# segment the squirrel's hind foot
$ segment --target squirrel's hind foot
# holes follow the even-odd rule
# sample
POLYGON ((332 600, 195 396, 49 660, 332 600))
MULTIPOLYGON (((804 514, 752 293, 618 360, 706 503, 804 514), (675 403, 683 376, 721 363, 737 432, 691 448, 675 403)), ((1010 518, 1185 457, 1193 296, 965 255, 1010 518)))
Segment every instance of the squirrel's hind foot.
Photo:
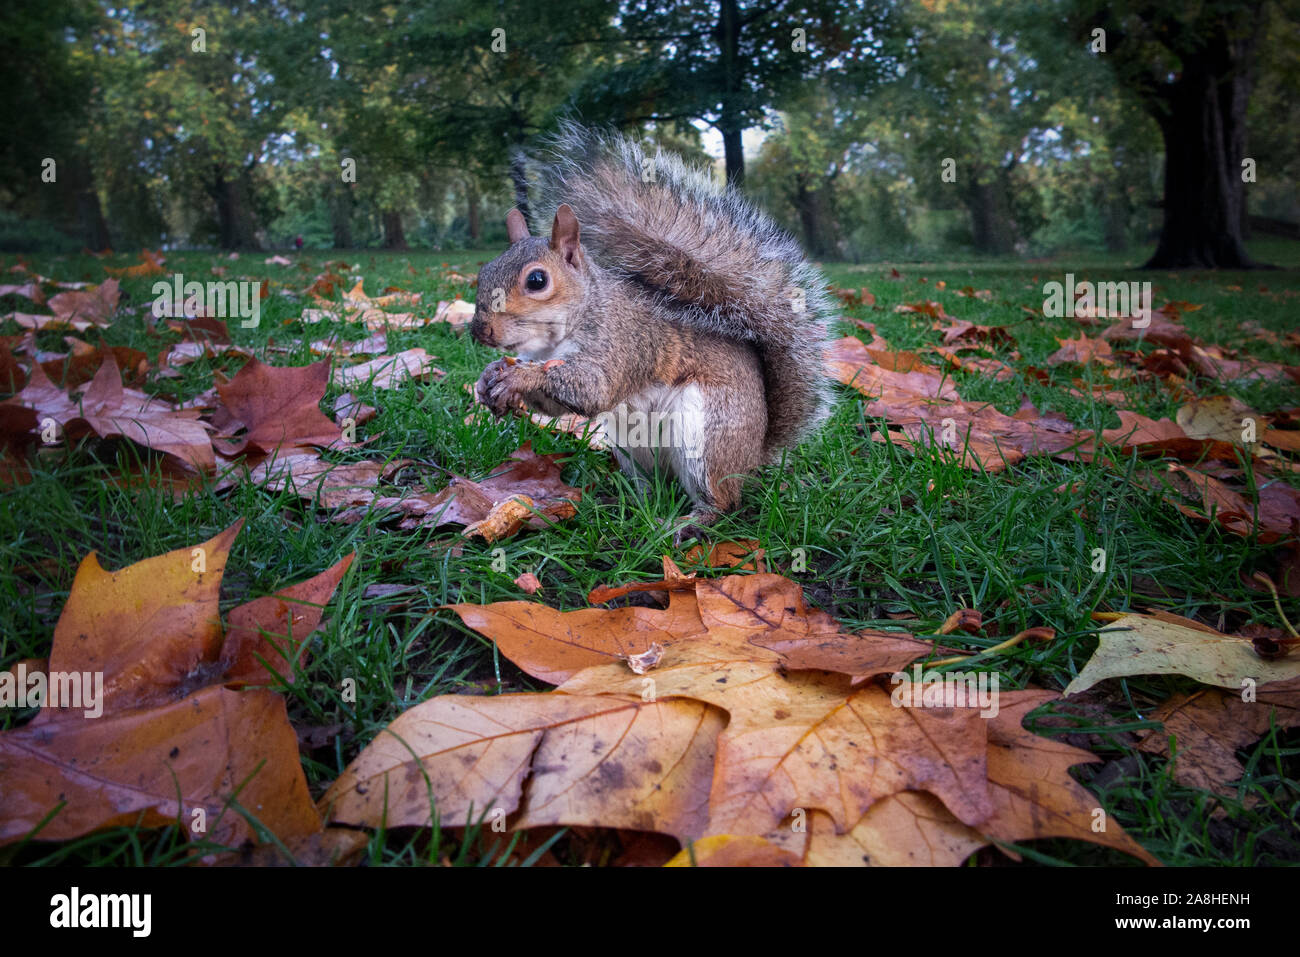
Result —
POLYGON ((696 509, 679 521, 676 525, 673 537, 674 545, 680 547, 684 542, 694 539, 702 543, 709 539, 707 529, 715 523, 720 517, 719 513, 710 509, 696 509))

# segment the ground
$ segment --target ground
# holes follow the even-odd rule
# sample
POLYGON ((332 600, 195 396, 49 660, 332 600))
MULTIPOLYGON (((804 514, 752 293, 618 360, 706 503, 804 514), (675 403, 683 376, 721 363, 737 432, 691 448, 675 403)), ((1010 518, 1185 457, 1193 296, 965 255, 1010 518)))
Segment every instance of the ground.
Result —
MULTIPOLYGON (((321 729, 328 746, 304 745, 307 777, 317 795, 394 716, 430 695, 538 688, 441 604, 520 599, 516 576, 536 574, 548 604, 576 609, 595 585, 660 578, 660 555, 680 555, 663 520, 690 510, 682 491, 665 482, 640 495, 599 451, 521 420, 465 423, 471 407, 466 387, 496 355, 443 324, 389 334, 389 352, 420 345, 435 355, 445 378, 386 391, 353 390, 381 411, 359 434, 375 440, 357 456, 413 459, 398 483, 440 489, 452 474, 480 477, 527 440, 540 452, 571 452, 564 479, 587 490, 574 519, 494 545, 460 540, 453 530, 401 532, 381 513, 352 524, 333 524, 295 496, 246 486, 173 500, 159 488, 114 484, 122 447, 92 444, 43 462, 30 484, 5 491, 0 517, 0 667, 45 654, 79 560, 93 549, 109 569, 206 539, 242 516, 247 520, 226 572, 223 609, 318 573, 354 549, 358 559, 333 601, 303 678, 287 691, 295 727, 321 729), (339 699, 341 678, 365 674, 355 705, 339 699), (493 570, 495 547, 504 548, 504 571, 493 570)), ((915 633, 930 634, 959 606, 977 608, 1006 635, 1036 624, 1057 629, 1054 642, 1015 648, 997 661, 1005 686, 1063 689, 1097 646, 1093 611, 1162 608, 1230 630, 1252 621, 1278 625, 1269 598, 1242 581, 1253 570, 1275 568, 1280 550, 1188 518, 1120 466, 1035 457, 994 476, 869 440, 882 423, 866 416, 858 394, 839 386, 836 411, 823 433, 748 483, 742 508, 711 529, 716 540, 757 539, 777 568, 804 584, 808 599, 853 628, 902 622, 915 633), (1103 541, 1112 556, 1105 574, 1093 574, 1090 552, 1103 541), (790 570, 795 548, 807 554, 807 571, 790 570)), ((1154 282, 1156 304, 1175 299, 1202 306, 1183 319, 1194 335, 1262 359, 1296 365, 1295 349, 1251 337, 1244 321, 1281 333, 1294 331, 1300 243, 1263 242, 1251 254, 1289 268, 1278 272, 1169 274, 1124 271, 1145 255, 1060 257, 1054 260, 824 265, 835 286, 869 289, 876 304, 846 307, 843 315, 873 322, 894 350, 917 350, 940 339, 916 314, 894 312, 896 304, 936 299, 957 319, 1008 328, 1022 356, 1011 365, 1039 367, 1079 326, 1022 310, 1043 305, 1043 283, 1075 276, 1154 282), (987 299, 954 295, 966 286, 992 293, 987 299)), ((1300 738, 1295 731, 1273 733, 1241 754, 1247 773, 1229 799, 1175 785, 1164 762, 1131 747, 1154 705, 1196 684, 1173 675, 1108 681, 1034 727, 1094 751, 1103 760, 1073 772, 1132 836, 1168 864, 1267 864, 1300 861, 1300 738)), ((265 255, 168 254, 166 270, 204 277, 214 264, 302 291, 328 261, 347 260, 372 296, 391 284, 423 294, 422 314, 469 286, 443 280, 447 267, 469 274, 498 250, 451 253, 289 252, 295 267, 263 265, 265 255)), ((1120 423, 1111 407, 1063 391, 1078 369, 1057 371, 1048 382, 954 373, 961 395, 1013 414, 1026 394, 1040 412, 1059 412, 1078 428, 1113 428, 1120 423)), ((160 863, 182 860, 185 844, 173 832, 118 829, 66 844, 25 846, 17 859, 45 863, 160 863)), ((372 841, 372 861, 400 863, 447 856, 470 863, 491 857, 491 834, 430 849, 426 835, 385 834, 372 841)), ((255 330, 229 324, 236 342, 258 347, 317 334, 294 321, 304 304, 278 295, 275 286, 255 330)), ((1041 841, 1019 849, 1029 863, 1132 864, 1124 855, 1079 842, 1041 841)), ((56 279, 102 281, 105 264, 127 265, 137 258, 28 257, 29 268, 56 279)), ((1236 383, 1221 388, 1263 412, 1300 405, 1296 384, 1236 383)), ((182 378, 156 384, 165 395, 188 397, 210 387, 214 368, 232 374, 242 360, 220 357, 187 365, 182 378)), ((123 311, 103 335, 108 344, 134 346, 154 357, 166 341, 149 335, 143 315, 123 311)), ((1131 390, 1129 408, 1153 418, 1172 418, 1180 402, 1154 382, 1131 390)), ((124 279, 131 308, 152 302, 152 278, 124 279)), ((43 332, 41 348, 63 351, 62 333, 43 332)), ((969 651, 993 645, 998 638, 961 637, 969 651)), ((304 365, 306 350, 267 361, 304 365)), ((0 713, 0 727, 12 727, 24 714, 0 713)), ((31 304, 7 297, 5 312, 31 304)), ((846 323, 838 334, 866 334, 846 323)), ((991 850, 980 861, 1006 860, 991 850)))

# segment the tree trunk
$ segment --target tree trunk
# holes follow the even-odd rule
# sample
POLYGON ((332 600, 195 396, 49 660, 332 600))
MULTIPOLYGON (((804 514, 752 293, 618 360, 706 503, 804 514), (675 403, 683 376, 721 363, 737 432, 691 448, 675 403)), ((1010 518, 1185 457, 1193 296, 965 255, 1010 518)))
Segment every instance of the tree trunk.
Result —
POLYGON ((221 171, 217 171, 214 185, 209 191, 216 203, 220 234, 220 244, 223 249, 232 250, 261 248, 256 236, 256 229, 248 206, 246 185, 242 178, 230 179, 221 171))
POLYGON ((1246 207, 1242 163, 1245 153, 1245 115, 1254 83, 1254 57, 1264 17, 1257 16, 1249 34, 1234 38, 1229 30, 1213 31, 1198 50, 1182 56, 1182 74, 1147 105, 1161 128, 1165 152, 1165 174, 1162 230, 1156 252, 1142 268, 1157 269, 1260 268, 1245 250, 1242 225, 1246 207))
POLYGON ((745 170, 742 136, 742 129, 722 129, 727 185, 732 186, 739 190, 743 186, 745 170))
POLYGON ((95 186, 93 170, 84 156, 79 156, 70 163, 68 182, 72 211, 81 237, 86 248, 96 252, 110 248, 111 244, 107 225, 95 186))
POLYGON ((352 232, 352 220, 353 202, 351 190, 345 184, 335 184, 330 188, 329 203, 334 249, 351 249, 355 245, 352 232))
POLYGON ((1122 190, 1117 196, 1096 195, 1095 199, 1101 209, 1103 224, 1103 232, 1106 249, 1111 252, 1123 252, 1128 246, 1128 225, 1131 212, 1129 200, 1122 190))
POLYGON ((384 240, 383 245, 385 249, 396 250, 406 250, 408 247, 405 239, 400 211, 390 209, 382 211, 382 218, 384 234, 384 240))
POLYGON ((1203 76, 1198 90, 1190 87, 1186 73, 1180 89, 1169 99, 1170 113, 1157 117, 1165 145, 1165 174, 1162 230, 1157 250, 1143 268, 1154 269, 1254 268, 1258 266, 1245 251, 1242 232, 1244 185, 1241 180, 1243 109, 1234 116, 1230 95, 1226 104, 1224 85, 1203 76))
POLYGON ((719 49, 723 83, 721 114, 716 126, 722 135, 725 159, 726 183, 738 190, 742 188, 744 179, 743 130, 737 98, 743 88, 744 62, 739 54, 741 24, 737 0, 722 0, 719 9, 719 18, 714 33, 719 49))
POLYGON ((794 204, 799 215, 806 251, 815 258, 824 259, 838 255, 838 240, 834 233, 833 217, 828 215, 828 194, 831 186, 823 184, 818 188, 810 188, 806 176, 798 176, 794 204))
POLYGON ((973 182, 964 189, 962 199, 970 214, 974 247, 980 252, 1000 255, 1013 251, 1016 233, 1010 214, 1008 187, 1004 177, 998 176, 986 183, 973 182))
POLYGON ((478 244, 481 236, 480 211, 479 207, 480 199, 477 184, 471 177, 466 183, 467 227, 469 239, 472 244, 478 244))

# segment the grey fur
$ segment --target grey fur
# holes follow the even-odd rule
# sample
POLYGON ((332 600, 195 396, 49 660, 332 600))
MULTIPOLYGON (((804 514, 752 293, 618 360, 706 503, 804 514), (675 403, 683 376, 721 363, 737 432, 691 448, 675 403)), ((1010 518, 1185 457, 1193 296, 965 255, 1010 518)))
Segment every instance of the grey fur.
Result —
POLYGON ((689 166, 679 156, 659 150, 648 156, 639 143, 624 136, 567 123, 544 142, 533 160, 539 188, 538 225, 548 223, 560 204, 567 203, 579 217, 583 244, 593 261, 623 281, 634 283, 684 323, 757 345, 763 369, 768 420, 764 451, 768 460, 814 431, 829 415, 832 393, 824 367, 832 309, 821 273, 806 260, 796 240, 732 188, 720 188, 708 170, 689 166), (803 310, 795 311, 801 293, 803 310))

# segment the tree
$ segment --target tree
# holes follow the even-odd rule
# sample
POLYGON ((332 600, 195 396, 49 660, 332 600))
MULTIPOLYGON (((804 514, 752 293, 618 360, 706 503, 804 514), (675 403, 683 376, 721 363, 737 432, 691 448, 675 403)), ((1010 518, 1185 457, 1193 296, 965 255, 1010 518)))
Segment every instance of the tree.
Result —
POLYGON ((1192 5, 1171 5, 1160 0, 1130 0, 1120 3, 1085 0, 1074 10, 1073 23, 1078 34, 1106 47, 1095 51, 1112 65, 1120 84, 1137 96, 1159 126, 1165 149, 1163 225, 1157 249, 1144 268, 1253 268, 1259 265, 1247 254, 1243 241, 1247 110, 1257 79, 1257 56, 1269 19, 1282 15, 1294 20, 1294 3, 1284 7, 1266 0, 1208 0, 1192 5))
POLYGON ((76 232, 86 247, 96 251, 110 246, 109 232, 98 196, 92 150, 86 130, 95 88, 96 58, 91 40, 105 25, 96 4, 74 0, 13 0, 6 4, 4 31, 0 31, 0 72, 3 76, 5 114, 0 120, 6 135, 0 138, 0 164, 8 173, 0 187, 3 203, 24 215, 51 219, 69 232, 76 232))
MULTIPOLYGON (((528 0, 501 0, 487 5, 477 0, 443 0, 435 4, 406 3, 384 8, 393 11, 392 48, 369 53, 396 69, 394 99, 409 111, 415 132, 415 148, 425 166, 459 171, 474 184, 468 191, 471 205, 483 184, 502 174, 509 176, 516 204, 534 230, 528 199, 528 182, 521 152, 534 136, 553 123, 571 91, 592 67, 596 44, 607 39, 617 6, 614 0, 572 0, 558 17, 553 8, 528 0)), ((476 206, 469 216, 471 223, 477 218, 476 206)))
POLYGON ((780 113, 776 131, 764 141, 755 172, 753 192, 773 205, 786 204, 797 219, 805 249, 816 258, 837 258, 842 251, 836 187, 842 174, 849 168, 866 124, 863 104, 854 97, 844 104, 829 88, 810 86, 803 97, 790 103, 780 113))
POLYGON ((740 188, 744 179, 743 130, 764 122, 767 112, 802 94, 806 84, 814 80, 862 92, 891 72, 897 51, 891 45, 897 38, 894 4, 849 0, 718 0, 703 4, 681 0, 647 4, 631 0, 620 5, 619 33, 606 39, 618 52, 575 97, 593 117, 623 126, 700 120, 715 128, 722 136, 727 182, 740 188))
POLYGON ((1071 72, 1061 67, 1065 58, 1059 25, 1035 16, 1019 0, 988 6, 973 0, 953 0, 934 11, 910 8, 907 25, 911 54, 900 78, 886 87, 876 107, 882 112, 907 118, 904 133, 910 169, 917 182, 941 209, 947 196, 967 210, 974 248, 989 254, 1008 254, 1028 232, 1025 175, 1021 167, 1040 145, 1052 106, 1067 93, 1061 79, 1071 72))

